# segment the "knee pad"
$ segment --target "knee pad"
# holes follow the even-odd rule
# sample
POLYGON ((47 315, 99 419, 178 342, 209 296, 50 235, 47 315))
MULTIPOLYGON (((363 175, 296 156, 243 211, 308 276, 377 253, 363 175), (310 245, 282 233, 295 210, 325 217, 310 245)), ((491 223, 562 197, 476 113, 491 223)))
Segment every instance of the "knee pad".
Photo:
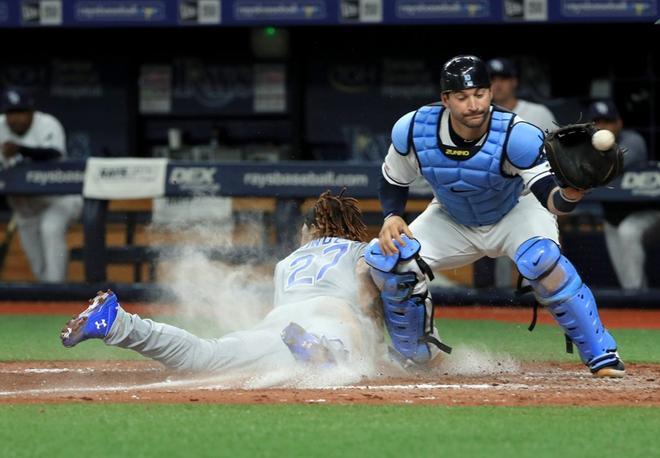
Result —
POLYGON ((384 319, 394 347, 401 355, 418 363, 423 363, 432 358, 432 352, 428 344, 432 343, 444 351, 450 352, 451 348, 441 343, 433 335, 433 305, 428 293, 426 275, 420 266, 418 255, 420 247, 418 241, 406 239, 406 246, 402 247, 397 244, 400 252, 394 255, 386 256, 381 253, 377 240, 372 240, 365 253, 365 260, 370 267, 372 279, 381 292, 384 310, 384 319))
POLYGON ((564 256, 555 242, 547 238, 535 237, 523 243, 515 254, 514 260, 521 275, 529 281, 539 302, 545 305, 566 334, 577 347, 582 361, 589 366, 592 371, 611 364, 617 360, 615 340, 603 326, 599 317, 596 303, 591 291, 583 282, 572 263, 564 256))

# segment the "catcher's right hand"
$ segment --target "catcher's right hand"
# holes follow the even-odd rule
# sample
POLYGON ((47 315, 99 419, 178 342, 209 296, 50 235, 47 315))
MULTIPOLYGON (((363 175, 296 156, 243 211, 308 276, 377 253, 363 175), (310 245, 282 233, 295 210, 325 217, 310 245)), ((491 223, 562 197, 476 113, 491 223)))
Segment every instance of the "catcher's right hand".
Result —
POLYGON ((404 247, 406 242, 401 238, 402 233, 406 235, 410 238, 413 238, 413 235, 404 219, 397 215, 391 215, 386 218, 379 233, 379 244, 381 249, 384 254, 389 255, 395 254, 399 251, 393 241, 395 240, 404 247))
POLYGON ((545 140, 545 150, 551 167, 560 186, 569 187, 580 190, 586 190, 605 185, 623 173, 623 159, 624 151, 615 142, 609 150, 601 151, 595 148, 592 143, 592 135, 599 130, 591 123, 566 125, 548 134, 545 140))

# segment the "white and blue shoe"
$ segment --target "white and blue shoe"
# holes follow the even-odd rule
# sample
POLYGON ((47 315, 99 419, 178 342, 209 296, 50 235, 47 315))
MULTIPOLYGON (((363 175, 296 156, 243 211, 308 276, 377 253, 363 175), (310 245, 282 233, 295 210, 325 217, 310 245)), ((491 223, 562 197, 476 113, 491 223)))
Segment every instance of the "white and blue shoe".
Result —
POLYGON ((112 291, 108 290, 105 292, 99 291, 96 297, 90 300, 90 304, 88 308, 68 321, 65 326, 61 331, 60 336, 62 343, 65 347, 72 347, 82 341, 92 338, 104 338, 110 330, 115 320, 118 310, 120 306, 116 296, 112 291))

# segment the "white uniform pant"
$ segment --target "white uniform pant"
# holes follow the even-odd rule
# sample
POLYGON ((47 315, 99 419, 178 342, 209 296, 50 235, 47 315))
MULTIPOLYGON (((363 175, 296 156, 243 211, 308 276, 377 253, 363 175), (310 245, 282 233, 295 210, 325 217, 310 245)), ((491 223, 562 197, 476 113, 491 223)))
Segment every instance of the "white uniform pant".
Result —
POLYGON ((651 231, 660 227, 660 211, 654 211, 650 210, 633 213, 624 218, 617 227, 605 222, 604 226, 606 243, 614 270, 621 286, 626 289, 647 289, 648 283, 644 268, 645 264, 645 257, 644 243, 645 235, 651 231))
POLYGON ((280 306, 274 309, 259 323, 249 330, 233 332, 220 338, 204 339, 180 328, 130 314, 120 308, 114 324, 105 339, 106 344, 134 350, 145 356, 160 362, 173 370, 215 372, 236 369, 256 369, 261 373, 295 366, 297 362, 281 338, 281 332, 292 320, 302 326, 306 331, 331 340, 339 339, 348 353, 348 363, 361 363, 365 361, 373 361, 378 350, 378 333, 375 325, 357 316, 351 307, 333 298, 320 297, 306 302, 280 306))
POLYGON ((37 280, 43 282, 60 282, 65 281, 68 267, 68 246, 66 237, 68 227, 71 221, 79 217, 82 209, 82 196, 73 195, 42 198, 23 198, 11 199, 10 203, 15 213, 17 226, 23 248, 33 273, 37 280))
POLYGON ((463 225, 457 222, 443 209, 441 204, 434 200, 419 217, 409 225, 413 235, 421 244, 421 256, 428 263, 432 270, 444 270, 468 265, 485 256, 494 258, 506 256, 513 260, 517 250, 524 241, 536 236, 546 237, 559 244, 559 234, 556 217, 541 205, 537 198, 531 193, 520 197, 517 205, 503 218, 495 224, 475 227, 463 225))

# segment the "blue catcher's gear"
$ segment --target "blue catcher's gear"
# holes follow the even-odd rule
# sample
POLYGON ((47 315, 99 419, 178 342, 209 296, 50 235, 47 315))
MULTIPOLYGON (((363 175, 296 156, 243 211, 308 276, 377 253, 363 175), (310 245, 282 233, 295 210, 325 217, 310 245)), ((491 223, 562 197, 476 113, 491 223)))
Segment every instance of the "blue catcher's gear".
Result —
POLYGON ((488 136, 483 145, 462 149, 440 143, 438 135, 440 121, 445 108, 440 104, 431 104, 402 116, 395 124, 392 130, 392 144, 399 155, 406 156, 412 149, 417 156, 421 172, 443 204, 447 212, 462 225, 477 226, 495 224, 517 204, 523 189, 523 183, 521 177, 504 175, 502 171, 502 163, 506 160, 519 169, 528 169, 538 164, 543 158, 544 134, 538 127, 523 121, 515 122, 515 114, 493 106, 488 136))
POLYGON ((438 140, 438 127, 444 107, 436 105, 430 105, 419 108, 412 123, 412 144, 417 155, 422 175, 429 183, 449 214, 461 224, 472 226, 488 225, 496 223, 516 205, 523 188, 522 178, 518 177, 504 177, 500 168, 505 157, 505 148, 514 114, 493 108, 490 129, 487 139, 483 145, 460 151, 454 147, 441 145, 438 140))
POLYGON ((398 120, 393 127, 391 135, 392 143, 396 151, 400 154, 404 156, 408 154, 411 142, 411 129, 412 121, 416 112, 417 111, 411 111, 398 120))
POLYGON ((616 342, 601 322, 593 295, 589 288, 585 285, 574 267, 567 258, 562 255, 558 246, 554 241, 541 237, 535 237, 523 243, 516 252, 514 261, 522 276, 530 282, 538 301, 546 306, 559 325, 563 328, 567 336, 578 348, 581 360, 587 365, 594 374, 606 376, 624 376, 624 367, 618 356, 616 342))
POLYGON ((418 241, 401 235, 406 243, 404 247, 394 240, 399 252, 393 255, 385 255, 381 252, 377 239, 372 240, 365 251, 365 260, 370 267, 373 280, 381 291, 381 296, 383 301, 385 322, 394 347, 403 356, 417 363, 425 363, 433 357, 429 343, 450 354, 451 348, 442 343, 434 336, 433 317, 433 307, 427 288, 425 274, 432 278, 432 274, 428 266, 419 256, 420 245, 418 241))

